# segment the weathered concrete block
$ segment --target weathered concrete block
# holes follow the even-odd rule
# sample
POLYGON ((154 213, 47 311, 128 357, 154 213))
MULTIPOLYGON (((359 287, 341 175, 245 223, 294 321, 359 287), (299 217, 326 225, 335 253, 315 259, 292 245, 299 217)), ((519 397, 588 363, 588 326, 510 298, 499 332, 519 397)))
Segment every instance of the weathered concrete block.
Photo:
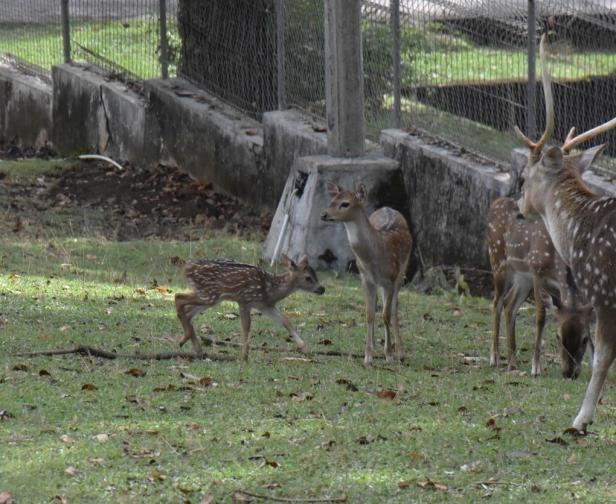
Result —
POLYGON ((39 148, 50 140, 52 129, 52 88, 49 84, 37 78, 25 75, 5 67, 0 67, 0 140, 7 141, 16 141, 17 145, 39 148))
POLYGON ((295 160, 300 157, 323 154, 327 154, 327 133, 314 131, 314 121, 306 114, 296 109, 290 109, 283 111, 266 112, 263 116, 263 137, 265 158, 273 187, 273 191, 279 199, 282 194, 287 177, 295 160))
POLYGON ((77 153, 105 153, 109 142, 109 131, 104 110, 101 104, 101 89, 105 81, 103 76, 78 66, 65 64, 52 67, 53 93, 53 119, 54 129, 53 140, 56 150, 63 155, 71 155, 77 153))
POLYGON ((66 155, 78 152, 92 152, 106 155, 115 159, 126 160, 134 164, 145 165, 157 162, 160 150, 157 122, 150 117, 148 105, 144 97, 130 89, 121 82, 107 81, 104 76, 91 69, 72 65, 60 65, 53 68, 54 95, 53 118, 56 129, 54 144, 59 152, 66 155))
POLYGON ((160 127, 161 147, 161 159, 186 171, 196 178, 213 182, 216 186, 254 205, 274 207, 278 198, 266 167, 261 124, 245 116, 182 79, 146 81, 146 90, 151 109, 160 127))
POLYGON ((427 144, 420 139, 399 130, 383 130, 380 141, 386 156, 399 160, 409 203, 411 228, 425 266, 442 265, 458 265, 487 267, 487 253, 485 247, 485 234, 488 208, 493 199, 510 194, 514 179, 511 174, 499 171, 495 165, 481 164, 455 155, 445 148, 427 144))
POLYGON ((104 151, 110 157, 129 161, 134 164, 147 165, 158 163, 160 151, 160 135, 157 121, 153 117, 145 97, 129 89, 123 84, 119 82, 106 82, 101 85, 101 106, 106 124, 106 135, 102 138, 107 142, 104 151))
MULTIPOLYGON (((588 170, 583 174, 582 178, 591 190, 603 195, 612 197, 616 197, 616 186, 611 182, 609 178, 605 177, 598 173, 592 170, 588 170)), ((515 172, 521 173, 528 161, 529 150, 521 147, 520 149, 514 149, 512 153, 512 167, 515 172)))
POLYGON ((345 188, 355 188, 362 182, 368 190, 367 211, 371 212, 383 206, 389 206, 398 210, 407 215, 406 205, 408 201, 399 165, 396 161, 380 156, 369 156, 358 158, 336 158, 323 155, 297 158, 289 175, 266 241, 263 254, 266 259, 271 260, 279 238, 282 233, 280 252, 296 258, 305 253, 313 266, 341 270, 345 270, 354 258, 343 224, 322 222, 321 215, 329 205, 330 199, 326 187, 327 182, 334 182, 345 188))

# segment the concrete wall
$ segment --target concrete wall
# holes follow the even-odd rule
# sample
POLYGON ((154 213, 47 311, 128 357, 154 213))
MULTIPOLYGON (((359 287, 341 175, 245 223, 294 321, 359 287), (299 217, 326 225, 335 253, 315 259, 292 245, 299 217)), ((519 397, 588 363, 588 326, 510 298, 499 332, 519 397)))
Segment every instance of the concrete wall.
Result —
POLYGON ((480 164, 462 157, 457 157, 445 148, 425 143, 419 138, 398 130, 384 130, 381 135, 381 142, 386 156, 398 160, 403 174, 405 189, 409 199, 410 223, 420 254, 425 266, 438 265, 458 265, 486 267, 488 263, 485 242, 487 211, 492 200, 498 197, 508 195, 511 191, 515 177, 499 171, 494 165, 480 164))
POLYGON ((50 138, 52 131, 52 90, 51 85, 37 78, 28 76, 4 67, 0 67, 0 141, 7 142, 15 141, 20 147, 42 147, 50 138))

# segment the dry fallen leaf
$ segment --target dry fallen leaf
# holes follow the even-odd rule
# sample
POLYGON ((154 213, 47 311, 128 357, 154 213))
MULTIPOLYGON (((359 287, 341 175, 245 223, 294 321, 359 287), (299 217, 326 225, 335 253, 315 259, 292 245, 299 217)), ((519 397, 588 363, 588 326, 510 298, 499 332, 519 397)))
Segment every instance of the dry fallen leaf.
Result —
POLYGON ((446 491, 448 487, 445 485, 434 481, 430 479, 426 479, 428 480, 418 482, 418 486, 419 486, 424 489, 434 489, 442 491, 446 491))
POLYGON ((75 476, 77 475, 77 471, 75 467, 70 466, 64 471, 70 476, 75 476))
POLYGON ((67 444, 71 444, 74 443, 74 439, 68 435, 65 434, 60 437, 60 439, 61 441, 67 444))
POLYGON ((200 502, 199 504, 212 504, 214 501, 214 496, 210 494, 204 496, 200 502))
POLYGON ((142 377, 146 376, 146 371, 143 370, 138 368, 131 368, 127 370, 126 369, 125 373, 134 377, 142 377))
POLYGON ((84 390, 91 391, 95 391, 99 389, 93 384, 91 383, 87 383, 82 385, 81 389, 84 390))
POLYGON ((567 458, 567 462, 570 464, 576 464, 577 462, 577 457, 575 452, 574 452, 567 458))
POLYGON ((100 434, 93 436, 93 439, 99 442, 107 442, 110 438, 109 434, 103 433, 101 434, 100 434))
POLYGON ((391 389, 384 389, 378 392, 377 393, 377 397, 383 399, 393 400, 397 396, 397 392, 391 389))
POLYGON ((408 481, 404 480, 399 480, 398 485, 399 488, 402 489, 406 488, 410 486, 410 484, 408 481))

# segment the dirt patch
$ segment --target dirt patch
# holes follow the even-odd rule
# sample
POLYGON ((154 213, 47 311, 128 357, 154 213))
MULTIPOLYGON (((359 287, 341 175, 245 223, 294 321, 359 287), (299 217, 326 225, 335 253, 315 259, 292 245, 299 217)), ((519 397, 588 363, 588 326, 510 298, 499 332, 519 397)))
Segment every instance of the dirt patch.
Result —
POLYGON ((69 221, 73 232, 102 235, 110 239, 121 240, 150 238, 183 239, 193 240, 206 234, 210 230, 221 230, 235 235, 262 234, 268 231, 272 216, 270 212, 258 210, 245 205, 237 199, 217 191, 211 184, 202 184, 176 169, 163 166, 147 169, 128 166, 121 170, 104 162, 96 161, 77 161, 69 168, 55 171, 51 160, 50 170, 17 183, 8 175, 0 176, 0 192, 8 201, 4 220, 14 233, 32 231, 34 223, 63 226, 69 221))

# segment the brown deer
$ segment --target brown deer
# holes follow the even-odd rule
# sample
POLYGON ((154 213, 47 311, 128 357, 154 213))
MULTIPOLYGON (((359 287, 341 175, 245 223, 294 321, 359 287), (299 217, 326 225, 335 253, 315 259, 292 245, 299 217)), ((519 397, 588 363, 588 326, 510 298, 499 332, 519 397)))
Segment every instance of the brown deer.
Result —
POLYGON ((543 223, 539 220, 531 221, 520 218, 517 202, 512 198, 502 197, 493 202, 488 213, 488 252, 494 279, 493 322, 493 336, 490 354, 490 366, 497 366, 499 359, 499 334, 501 313, 504 307, 508 350, 508 370, 517 370, 515 332, 515 321, 520 307, 532 290, 534 295, 536 323, 535 346, 531 370, 532 376, 539 376, 541 372, 541 356, 546 313, 546 307, 542 294, 544 290, 551 295, 557 307, 557 337, 560 349, 562 377, 576 379, 579 375, 585 350, 590 341, 589 330, 591 308, 584 304, 564 262, 556 252, 543 223))
POLYGON ((238 303, 243 333, 242 359, 247 361, 250 345, 249 335, 251 320, 250 312, 253 308, 259 310, 286 328, 301 351, 307 353, 306 345, 284 314, 275 307, 277 303, 299 289, 309 291, 320 295, 324 293, 324 287, 319 284, 315 271, 309 265, 305 255, 296 263, 283 254, 280 263, 288 269, 285 273, 273 275, 256 266, 225 259, 207 260, 195 260, 187 262, 182 273, 192 288, 192 293, 176 293, 175 300, 177 313, 184 330, 184 335, 179 342, 180 346, 190 339, 197 354, 202 355, 202 349, 191 322, 192 318, 200 312, 225 300, 234 301, 238 303))
POLYGON ((400 333, 398 313, 398 293, 405 276, 412 245, 412 237, 405 219, 398 211, 388 207, 383 207, 375 211, 368 217, 364 209, 367 189, 361 184, 356 192, 344 190, 334 183, 328 183, 328 192, 332 199, 328 208, 322 215, 323 221, 343 223, 360 272, 365 301, 368 328, 365 349, 364 363, 368 365, 372 362, 374 349, 374 322, 377 299, 377 287, 381 287, 383 302, 383 319, 385 327, 385 356, 387 362, 391 362, 396 358, 401 361, 404 357, 400 333))
MULTIPOLYGON (((616 356, 616 199, 599 196, 591 191, 582 180, 581 173, 590 166, 603 149, 603 145, 572 155, 571 149, 616 126, 615 118, 576 137, 572 128, 562 147, 550 146, 542 153, 542 146, 531 141, 516 128, 517 135, 531 150, 529 161, 524 171, 523 195, 518 203, 521 211, 528 218, 541 217, 556 248, 566 264, 570 267, 574 278, 582 293, 595 309, 597 318, 592 375, 580 410, 573 422, 573 428, 583 433, 593 418, 600 395, 610 367, 616 356)), ((545 34, 540 45, 546 108, 547 125, 553 125, 553 102, 549 75, 545 58, 545 34)), ((547 127, 544 136, 549 136, 552 130, 547 127)))

